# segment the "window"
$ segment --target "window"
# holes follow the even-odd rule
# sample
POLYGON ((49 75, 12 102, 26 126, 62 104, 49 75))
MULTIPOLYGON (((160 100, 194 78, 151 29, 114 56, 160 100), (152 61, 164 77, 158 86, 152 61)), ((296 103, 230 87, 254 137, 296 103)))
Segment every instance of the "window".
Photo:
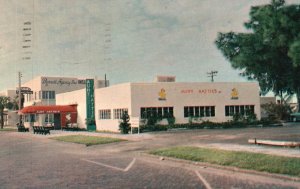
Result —
POLYGON ((140 115, 142 119, 145 119, 151 116, 155 115, 162 118, 165 118, 169 116, 173 116, 173 107, 141 107, 140 110, 140 115))
POLYGON ((114 114, 114 119, 121 119, 124 113, 128 114, 128 109, 126 108, 122 108, 124 109, 115 109, 113 110, 114 114))
POLYGON ((238 105, 234 106, 225 106, 225 116, 233 116, 235 114, 248 115, 251 114, 249 113, 254 114, 254 112, 255 106, 253 105, 238 105))
POLYGON ((184 117, 189 117, 188 107, 184 107, 184 117))
POLYGON ((240 106, 240 112, 243 116, 245 113, 245 107, 244 106, 240 106))
POLYGON ((204 117, 205 113, 204 115, 204 107, 202 107, 204 106, 200 107, 200 117, 204 117))
POLYGON ((55 99, 55 91, 42 91, 42 99, 55 99))
POLYGON ((109 109, 102 109, 104 110, 99 110, 99 119, 111 119, 111 110, 109 109))
POLYGON ((157 110, 157 114, 159 117, 163 117, 163 111, 162 107, 158 107, 157 110))
POLYGON ((195 115, 200 115, 200 107, 195 107, 195 115))
POLYGON ((229 106, 225 106, 225 116, 229 116, 230 115, 229 112, 229 106))
POLYGON ((234 106, 230 106, 229 109, 229 114, 231 117, 234 113, 234 106))
POLYGON ((45 117, 45 121, 46 123, 50 123, 54 122, 54 114, 46 114, 45 117))
POLYGON ((194 116, 195 115, 194 112, 194 107, 188 107, 188 115, 190 116, 194 116))
POLYGON ((213 106, 210 107, 211 112, 210 113, 211 117, 215 117, 215 107, 213 106))
POLYGON ((26 115, 25 116, 25 122, 35 122, 36 121, 36 117, 35 114, 28 114, 26 115))
POLYGON ((185 106, 184 109, 184 117, 215 117, 215 106, 185 106))

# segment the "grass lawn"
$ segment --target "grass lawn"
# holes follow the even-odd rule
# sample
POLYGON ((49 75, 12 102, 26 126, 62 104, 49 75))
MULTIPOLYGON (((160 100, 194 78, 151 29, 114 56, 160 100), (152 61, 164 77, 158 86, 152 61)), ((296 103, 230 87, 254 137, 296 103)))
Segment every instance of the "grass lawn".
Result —
POLYGON ((296 158, 270 155, 256 153, 244 152, 228 151, 215 149, 211 149, 195 147, 172 147, 174 148, 159 149, 148 152, 151 154, 170 157, 188 160, 203 162, 225 166, 231 166, 245 169, 249 169, 259 171, 263 171, 273 173, 283 174, 300 177, 300 158, 296 158))
POLYGON ((0 129, 0 133, 2 131, 8 131, 13 132, 17 131, 17 128, 2 128, 4 129, 0 129))
POLYGON ((125 141, 124 139, 113 138, 105 137, 92 136, 80 135, 70 135, 68 136, 64 136, 54 137, 50 138, 53 139, 66 142, 71 142, 75 143, 84 144, 87 146, 102 144, 106 144, 109 143, 125 141))

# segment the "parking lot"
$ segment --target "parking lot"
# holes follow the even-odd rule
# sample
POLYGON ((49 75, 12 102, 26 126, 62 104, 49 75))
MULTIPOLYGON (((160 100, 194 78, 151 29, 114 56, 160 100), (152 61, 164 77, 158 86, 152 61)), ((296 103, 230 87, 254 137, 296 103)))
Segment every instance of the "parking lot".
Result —
POLYGON ((300 182, 283 177, 269 174, 259 174, 231 169, 224 169, 203 164, 193 164, 182 161, 164 160, 158 157, 143 155, 147 150, 164 147, 189 145, 211 147, 224 149, 249 151, 296 157, 300 157, 300 148, 279 148, 249 145, 246 141, 250 138, 285 140, 300 140, 300 125, 292 123, 283 127, 216 130, 188 130, 153 133, 145 133, 138 135, 122 135, 102 133, 72 132, 52 131, 50 136, 36 135, 32 133, 0 132, 1 139, 0 148, 0 178, 1 188, 300 188, 300 182), (84 145, 55 141, 50 137, 71 134, 82 134, 117 137, 126 139, 129 141, 88 147, 84 145))

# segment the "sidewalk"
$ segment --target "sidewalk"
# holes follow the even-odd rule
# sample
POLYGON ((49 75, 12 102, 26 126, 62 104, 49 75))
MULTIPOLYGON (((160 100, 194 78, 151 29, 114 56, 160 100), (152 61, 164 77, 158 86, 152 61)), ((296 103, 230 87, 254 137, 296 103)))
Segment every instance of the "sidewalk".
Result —
POLYGON ((256 153, 260 153, 274 155, 290 157, 295 157, 300 158, 300 148, 286 148, 278 147, 266 146, 250 145, 252 144, 246 145, 232 144, 216 143, 213 143, 209 144, 200 144, 195 146, 202 147, 215 148, 224 150, 237 151, 243 151, 256 153))

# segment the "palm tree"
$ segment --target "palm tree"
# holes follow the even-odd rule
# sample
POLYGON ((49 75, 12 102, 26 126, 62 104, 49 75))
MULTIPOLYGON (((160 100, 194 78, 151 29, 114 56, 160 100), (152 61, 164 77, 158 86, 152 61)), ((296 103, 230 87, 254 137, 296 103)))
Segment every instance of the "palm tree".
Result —
POLYGON ((9 97, 4 96, 0 96, 0 113, 1 119, 0 117, 1 121, 1 129, 3 129, 4 123, 4 108, 6 108, 10 100, 9 97))
POLYGON ((15 110, 19 110, 19 103, 18 105, 19 101, 18 98, 20 97, 16 96, 12 99, 10 99, 10 106, 11 108, 9 109, 15 110))

